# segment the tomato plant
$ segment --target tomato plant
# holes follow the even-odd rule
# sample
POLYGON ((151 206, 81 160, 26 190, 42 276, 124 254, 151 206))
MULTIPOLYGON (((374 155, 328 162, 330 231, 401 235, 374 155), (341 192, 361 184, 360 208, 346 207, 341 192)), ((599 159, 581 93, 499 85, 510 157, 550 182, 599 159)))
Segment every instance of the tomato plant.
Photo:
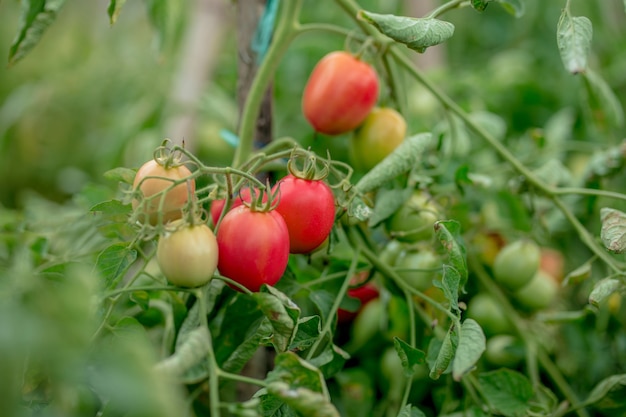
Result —
POLYGON ((276 210, 284 218, 289 234, 290 253, 309 253, 321 245, 329 236, 335 220, 335 199, 332 191, 326 183, 320 180, 299 178, 291 174, 280 180, 274 187, 274 193, 279 193, 279 200, 276 210))
POLYGON ((360 126, 356 130, 350 139, 349 149, 351 162, 356 167, 364 171, 370 170, 388 155, 404 140, 407 129, 407 125, 405 119, 395 109, 388 107, 374 107, 360 126))
POLYGON ((184 165, 167 166, 154 159, 142 165, 136 173, 133 184, 133 189, 139 191, 142 196, 142 200, 133 199, 132 204, 134 209, 140 206, 141 201, 145 199, 140 220, 146 219, 150 224, 157 224, 160 212, 162 216, 161 219, 164 223, 181 217, 183 208, 187 202, 189 196, 195 191, 195 179, 191 179, 187 182, 183 182, 175 185, 174 182, 188 178, 191 174, 190 170, 184 165))
POLYGON ((159 267, 169 282, 175 285, 185 287, 198 287, 209 282, 217 268, 218 258, 218 247, 216 237, 206 224, 185 224, 181 219, 170 224, 174 231, 168 232, 158 240, 156 256, 159 267))
POLYGON ((379 81, 375 70, 367 63, 347 52, 341 51, 334 51, 323 57, 315 66, 305 86, 302 98, 302 109, 306 118, 316 131, 329 135, 335 135, 348 132, 354 129, 362 123, 377 102, 379 89, 379 81))
POLYGON ((259 291, 261 285, 266 284, 272 286, 278 282, 286 269, 289 256, 289 233, 285 222, 280 214, 274 210, 268 211, 257 211, 243 205, 228 212, 223 218, 217 233, 217 239, 219 254, 218 269, 221 274, 237 282, 251 291, 259 291))

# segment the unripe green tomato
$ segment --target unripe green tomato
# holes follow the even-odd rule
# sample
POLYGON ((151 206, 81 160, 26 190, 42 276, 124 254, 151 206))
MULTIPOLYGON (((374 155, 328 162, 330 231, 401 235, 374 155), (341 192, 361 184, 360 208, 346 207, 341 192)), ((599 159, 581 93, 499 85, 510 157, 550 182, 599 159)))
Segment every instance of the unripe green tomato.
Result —
POLYGON ((507 367, 512 368, 518 366, 523 360, 525 355, 523 343, 514 336, 505 334, 493 335, 488 339, 486 344, 485 359, 492 365, 498 367, 507 367))
POLYGON ((182 287, 196 287, 201 286, 209 282, 217 268, 218 258, 218 247, 216 237, 210 228, 205 224, 181 225, 182 220, 174 221, 173 226, 179 226, 172 232, 166 234, 159 239, 156 256, 159 267, 169 282, 174 285, 182 287))
POLYGON ((391 236, 402 242, 407 242, 411 243, 432 238, 434 231, 434 223, 438 220, 439 214, 438 208, 426 193, 421 191, 417 191, 412 194, 411 198, 396 211, 385 223, 386 229, 391 236))
POLYGON ((469 300, 466 316, 475 320, 481 325, 486 335, 492 335, 505 333, 509 333, 512 327, 511 321, 504 314, 499 303, 490 295, 486 293, 479 293, 469 300))
POLYGON ((350 140, 349 147, 349 154, 353 166, 364 171, 369 171, 394 150, 405 138, 407 129, 407 125, 402 115, 392 108, 382 107, 375 107, 368 115, 364 121, 353 134, 350 140))
POLYGON ((388 382, 390 391, 401 388, 403 386, 406 379, 401 360, 395 348, 393 347, 387 347, 383 353, 380 364, 381 368, 381 373, 384 378, 388 382))
POLYGON ((546 309, 546 308, 551 306, 555 300, 558 292, 558 285, 554 279, 544 271, 538 270, 529 283, 513 293, 513 295, 518 304, 525 309, 533 311, 546 309))
POLYGON ((386 316, 385 306, 380 297, 372 300, 363 307, 353 322, 351 330, 351 337, 350 344, 353 351, 359 349, 371 339, 381 332, 382 326, 382 321, 386 316))
POLYGON ((515 291, 523 287, 531 281, 539 268, 541 256, 541 252, 540 248, 534 241, 527 239, 521 239, 505 245, 495 258, 493 269, 494 278, 501 286, 511 291, 515 291))
POLYGON ((435 279, 441 266, 441 260, 434 250, 427 248, 423 248, 416 251, 402 252, 396 260, 396 267, 398 275, 408 284, 413 288, 422 292, 433 286, 433 279, 435 279))

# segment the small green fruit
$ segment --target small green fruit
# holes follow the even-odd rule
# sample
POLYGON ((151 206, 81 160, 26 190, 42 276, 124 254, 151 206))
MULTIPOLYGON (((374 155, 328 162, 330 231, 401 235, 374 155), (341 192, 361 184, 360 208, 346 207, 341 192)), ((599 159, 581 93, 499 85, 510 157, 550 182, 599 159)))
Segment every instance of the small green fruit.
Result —
POLYGON ((515 291, 521 288, 530 282, 539 269, 541 256, 541 251, 539 246, 533 241, 526 239, 522 239, 513 242, 503 247, 496 257, 493 266, 493 272, 495 280, 503 287, 511 291, 515 291))

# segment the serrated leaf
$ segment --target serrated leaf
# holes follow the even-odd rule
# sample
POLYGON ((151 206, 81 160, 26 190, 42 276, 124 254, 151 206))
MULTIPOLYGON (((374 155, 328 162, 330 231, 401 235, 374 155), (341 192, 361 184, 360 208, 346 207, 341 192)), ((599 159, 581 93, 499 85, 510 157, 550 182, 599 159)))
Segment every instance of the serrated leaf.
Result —
POLYGON ((626 374, 617 374, 608 377, 599 382, 593 389, 583 404, 587 405, 595 405, 604 410, 618 409, 622 409, 626 408, 626 374))
POLYGON ((599 306, 602 302, 612 294, 620 290, 624 287, 621 281, 617 279, 610 278, 606 278, 597 282, 594 286, 590 294, 588 299, 590 304, 595 306, 599 306))
POLYGON ((44 33, 54 21, 66 0, 23 0, 18 33, 10 47, 8 61, 9 65, 13 65, 27 54, 37 45, 44 33))
POLYGON ((274 331, 271 339, 273 344, 277 351, 282 352, 286 350, 295 336, 297 329, 298 321, 300 314, 300 308, 282 292, 273 287, 264 285, 259 292, 252 295, 256 300, 261 310, 269 321, 274 331))
POLYGON ((127 271, 130 266, 137 258, 137 251, 129 248, 127 243, 117 243, 108 247, 99 254, 97 258, 95 268, 105 280, 105 288, 110 289, 114 286, 119 278, 127 271))
POLYGON ((436 380, 443 374, 449 370, 453 358, 457 349, 458 343, 458 330, 453 324, 449 329, 442 342, 436 339, 432 339, 429 345, 428 356, 428 361, 430 369, 430 378, 436 380))
POLYGON ((394 337, 394 347, 401 361, 405 376, 410 377, 414 375, 416 368, 420 365, 425 363, 426 353, 415 348, 397 337, 394 337))
POLYGON ((449 263, 456 271, 459 275, 459 288, 456 289, 457 295, 459 290, 464 291, 464 287, 467 282, 468 276, 466 249, 461 236, 460 223, 453 220, 448 220, 444 221, 437 221, 434 226, 436 234, 440 242, 448 254, 449 258, 449 263))
POLYGON ((601 209, 600 214, 602 224, 601 231, 601 239, 606 249, 614 253, 623 253, 626 249, 626 213, 618 210, 605 207, 601 209))
POLYGON ((126 2, 126 0, 110 0, 107 10, 108 16, 109 16, 110 24, 113 25, 115 24, 118 18, 122 8, 126 2))
POLYGON ((519 18, 523 16, 525 12, 525 5, 524 0, 494 0, 498 3, 509 13, 515 17, 519 18))
POLYGON ((113 181, 117 181, 128 184, 132 185, 136 174, 136 170, 122 167, 119 167, 106 171, 103 175, 105 179, 113 181))
POLYGON ((624 124, 624 111, 621 103, 611 88, 601 76, 591 69, 587 69, 587 71, 583 74, 585 82, 585 86, 589 96, 589 104, 593 110, 596 110, 595 117, 599 118, 599 123, 608 124, 614 127, 621 128, 624 124))
POLYGON ((563 9, 557 27, 557 44, 562 61, 567 71, 573 74, 583 73, 587 68, 588 57, 591 49, 591 44, 593 33, 592 23, 589 19, 583 16, 578 16, 572 17, 567 9, 563 9))
POLYGON ((454 380, 459 381, 467 373, 474 369, 475 365, 486 348, 486 337, 480 325, 475 320, 468 318, 463 323, 460 330, 459 344, 453 361, 452 372, 454 380))
POLYGON ((478 378, 482 393, 487 401, 493 409, 505 416, 510 417, 518 417, 527 416, 530 405, 529 401, 533 396, 533 387, 527 377, 520 373, 509 369, 499 370, 480 374, 478 378))
POLYGON ((300 351, 305 350, 312 346, 319 337, 321 332, 321 322, 319 316, 310 316, 299 319, 296 333, 289 347, 289 350, 294 351, 300 351))
POLYGON ((423 154, 432 143, 432 135, 429 133, 421 133, 407 138, 390 154, 361 178, 355 187, 362 194, 372 191, 386 184, 394 178, 418 165, 423 154))
POLYGON ((433 18, 417 18, 393 15, 391 14, 380 14, 364 11, 359 12, 358 17, 376 27, 380 32, 394 40, 404 44, 408 47, 419 52, 424 52, 427 48, 441 43, 450 38, 454 32, 454 24, 433 18))

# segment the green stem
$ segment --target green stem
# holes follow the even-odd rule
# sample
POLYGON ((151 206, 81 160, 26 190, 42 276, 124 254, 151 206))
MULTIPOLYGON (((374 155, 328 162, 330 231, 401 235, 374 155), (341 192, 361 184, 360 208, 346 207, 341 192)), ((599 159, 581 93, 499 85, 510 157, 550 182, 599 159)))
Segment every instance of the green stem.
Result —
POLYGON ((428 18, 436 18, 450 10, 464 6, 463 4, 464 2, 466 6, 470 3, 465 0, 452 0, 442 5, 434 10, 425 17, 428 18))
POLYGON ((298 15, 302 4, 302 0, 280 1, 276 27, 271 44, 255 76, 243 108, 239 133, 240 142, 235 152, 232 166, 238 167, 252 154, 255 128, 262 100, 266 90, 283 56, 291 42, 297 34, 298 15))
MULTIPOLYGON (((409 323, 409 342, 412 347, 416 347, 417 342, 416 327, 415 312, 413 308, 411 307, 414 303, 410 293, 405 291, 404 294, 407 304, 409 307, 408 311, 409 313, 408 319, 409 323)), ((402 410, 408 402, 410 393, 412 388, 413 376, 406 378, 406 384, 403 395, 399 410, 402 410)))
POLYGON ((604 197, 622 200, 626 200, 626 194, 611 191, 596 189, 587 188, 569 187, 561 187, 553 190, 555 195, 584 195, 591 196, 604 197))
POLYGON ((207 307, 203 289, 198 289, 195 293, 199 303, 199 311, 200 325, 206 329, 208 336, 208 354, 207 358, 209 374, 208 379, 209 385, 210 415, 214 417, 220 417, 219 380, 219 368, 216 361, 213 347, 213 343, 208 323, 207 314, 207 307))

